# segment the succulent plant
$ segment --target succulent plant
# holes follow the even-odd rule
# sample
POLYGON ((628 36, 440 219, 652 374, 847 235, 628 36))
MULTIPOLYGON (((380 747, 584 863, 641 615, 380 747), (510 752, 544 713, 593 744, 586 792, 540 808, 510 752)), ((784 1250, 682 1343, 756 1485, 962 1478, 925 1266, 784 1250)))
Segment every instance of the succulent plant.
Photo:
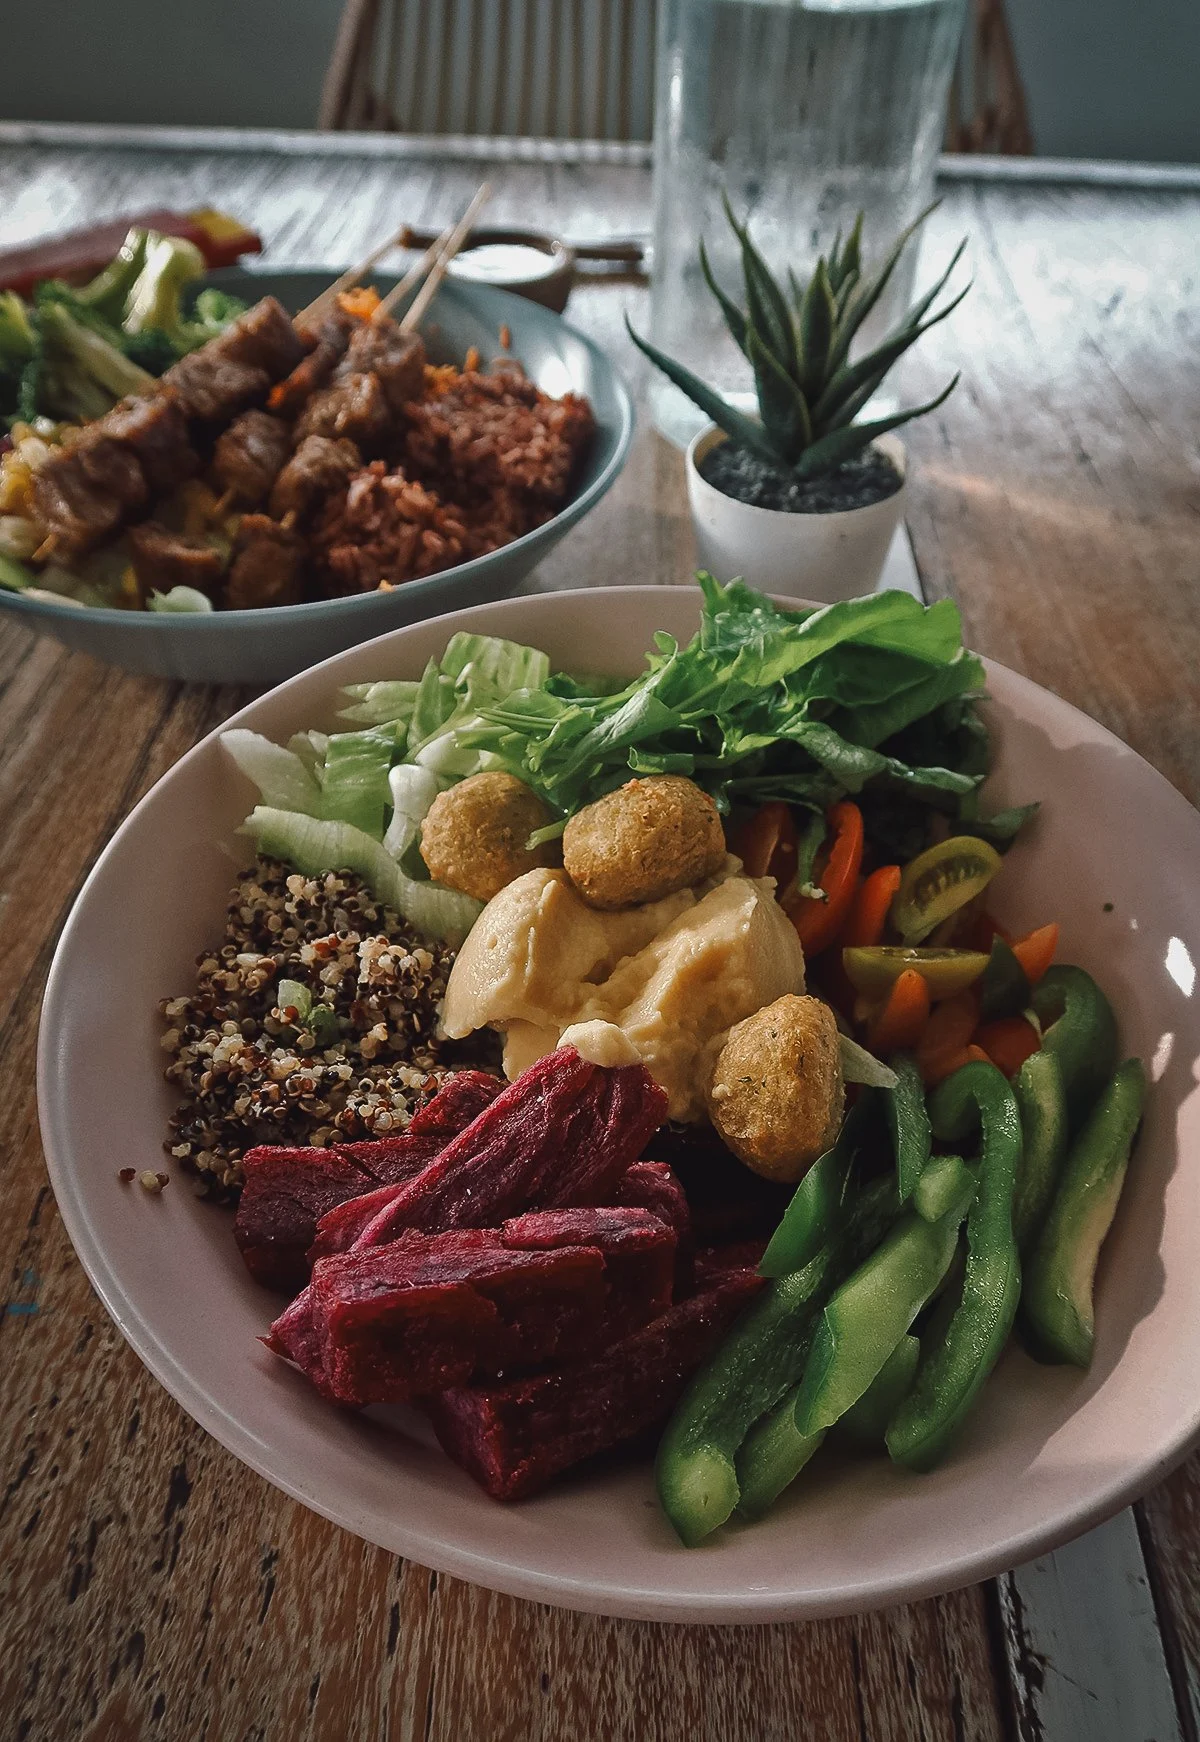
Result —
POLYGON ((925 404, 865 423, 854 422, 900 356, 928 329, 947 317, 970 288, 969 284, 936 313, 929 313, 962 255, 967 240, 960 242, 945 272, 878 346, 852 363, 848 357, 852 341, 881 296, 910 239, 935 206, 928 207, 896 239, 878 269, 864 276, 861 256, 863 212, 843 243, 840 229, 828 254, 821 256, 805 285, 788 269, 789 296, 785 294, 725 198, 725 212, 741 248, 745 308, 740 307, 717 283, 702 240, 698 254, 706 283, 719 304, 727 327, 753 369, 760 419, 742 414, 692 371, 639 336, 626 319, 631 338, 653 363, 733 440, 805 481, 831 472, 880 435, 939 407, 958 384, 958 373, 937 397, 925 404))

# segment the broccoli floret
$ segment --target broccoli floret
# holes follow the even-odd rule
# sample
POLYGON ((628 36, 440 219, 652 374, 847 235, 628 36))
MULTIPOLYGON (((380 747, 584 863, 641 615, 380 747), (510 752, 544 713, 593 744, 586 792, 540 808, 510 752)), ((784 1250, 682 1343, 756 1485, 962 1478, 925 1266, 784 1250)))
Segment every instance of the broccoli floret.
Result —
POLYGON ((104 270, 76 293, 79 304, 91 309, 114 326, 120 326, 128 299, 145 262, 149 232, 135 227, 129 230, 119 252, 104 270))
POLYGON ((122 351, 131 361, 155 376, 160 376, 177 361, 181 354, 167 333, 158 328, 146 328, 140 332, 123 335, 122 351))
POLYGON ((162 236, 152 232, 148 238, 145 263, 127 299, 122 325, 127 334, 139 333, 150 327, 165 332, 179 355, 192 347, 181 307, 184 288, 203 275, 206 269, 203 256, 195 244, 183 238, 162 236))
POLYGON ((225 292, 211 288, 200 291, 190 314, 184 314, 183 298, 187 290, 206 270, 203 257, 194 244, 182 238, 149 234, 145 263, 127 301, 122 324, 126 335, 143 335, 152 331, 164 334, 177 359, 225 330, 229 323, 245 310, 247 304, 225 292))
POLYGON ((18 412, 22 397, 22 380, 38 348, 38 336, 25 303, 13 291, 0 292, 0 419, 9 420, 18 412))
POLYGON ((248 305, 244 300, 227 292, 214 288, 208 288, 200 292, 195 299, 189 328, 198 335, 203 332, 203 338, 197 337, 196 343, 201 343, 220 334, 247 309, 248 305))
POLYGON ((63 419, 88 420, 101 416, 118 400, 128 394, 146 393, 154 387, 154 377, 135 364, 90 325, 85 325, 64 303, 50 298, 38 304, 37 317, 44 349, 44 372, 40 389, 40 410, 63 419))

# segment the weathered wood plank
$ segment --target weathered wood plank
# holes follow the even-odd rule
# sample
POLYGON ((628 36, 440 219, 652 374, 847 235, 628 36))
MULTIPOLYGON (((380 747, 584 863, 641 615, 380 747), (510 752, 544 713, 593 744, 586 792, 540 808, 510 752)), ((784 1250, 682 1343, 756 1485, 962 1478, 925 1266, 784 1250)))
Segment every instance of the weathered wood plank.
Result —
POLYGON ((1087 1742, 1182 1742, 1182 1730, 1158 1627, 1156 1612, 1133 1514, 1128 1510, 1066 1547, 1019 1568, 997 1581, 1020 1742, 1055 1742, 1059 1738, 1087 1738, 1087 1742))

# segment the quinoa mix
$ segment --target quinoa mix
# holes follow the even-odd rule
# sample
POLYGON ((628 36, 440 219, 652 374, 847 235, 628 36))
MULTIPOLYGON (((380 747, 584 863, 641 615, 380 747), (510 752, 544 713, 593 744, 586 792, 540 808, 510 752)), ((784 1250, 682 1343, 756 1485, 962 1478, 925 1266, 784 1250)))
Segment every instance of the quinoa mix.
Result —
POLYGON ((309 878, 261 856, 234 886, 222 946, 198 958, 196 991, 160 1003, 166 1026, 161 1045, 171 1057, 165 1075, 184 1097, 171 1119, 170 1155, 201 1176, 212 1196, 236 1197, 242 1183, 241 1156, 257 1144, 317 1145, 394 1134, 405 1126, 450 1069, 495 1062, 475 1042, 457 1045, 437 1038, 438 1018, 454 951, 419 937, 350 873, 309 878), (308 988, 313 1006, 305 1021, 297 1005, 278 1006, 278 985, 288 979, 308 988))

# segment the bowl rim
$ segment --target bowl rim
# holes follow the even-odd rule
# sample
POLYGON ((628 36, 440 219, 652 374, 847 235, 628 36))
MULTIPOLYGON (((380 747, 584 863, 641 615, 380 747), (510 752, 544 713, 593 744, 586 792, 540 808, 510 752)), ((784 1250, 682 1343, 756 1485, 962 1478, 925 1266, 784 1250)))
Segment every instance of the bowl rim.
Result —
MULTIPOLYGON (((397 1519, 388 1549, 444 1573, 522 1598, 607 1616, 695 1624, 762 1624, 848 1615, 937 1596, 992 1577, 1059 1547, 1116 1514, 1173 1470, 1200 1439, 1200 1389, 1174 1435, 1094 1487, 1085 1504, 1062 1505, 1042 1523, 1023 1527, 988 1547, 944 1553, 933 1570, 926 1566, 880 1579, 865 1577, 786 1600, 774 1589, 740 1591, 737 1616, 731 1620, 729 1595, 718 1590, 675 1592, 647 1582, 599 1585, 585 1575, 571 1578, 423 1532, 418 1523, 397 1519)), ((433 622, 445 623, 448 634, 468 623, 486 633, 488 617, 511 609, 513 600, 499 600, 398 627, 323 660, 255 697, 213 728, 166 771, 130 811, 101 851, 75 898, 55 950, 41 1006, 37 1054, 37 1099, 42 1146, 60 1214, 77 1256, 106 1310, 143 1364, 195 1421, 257 1474, 311 1510, 369 1542, 379 1541, 353 1519, 353 1505, 327 1500, 299 1477, 282 1476, 271 1460, 271 1446, 189 1374, 188 1369, 131 1307, 112 1261, 68 1189, 70 1172, 59 1156, 69 1152, 56 1087, 55 1052, 59 1013, 69 995, 69 960, 86 899, 127 832, 164 784, 288 684, 301 683, 395 635, 427 631, 433 622)), ((984 659, 989 678, 999 677, 1019 701, 1046 700, 1065 717, 1084 721, 1101 742, 1136 760, 1143 777, 1184 826, 1197 829, 1197 810, 1163 774, 1101 723, 1031 679, 993 660, 984 659)), ((618 613, 682 591, 678 586, 632 585, 597 589, 618 613)), ((792 610, 804 602, 780 597, 779 603, 792 610)), ((547 603, 573 595, 545 594, 547 603)))
MULTIPOLYGON (((539 543, 556 539, 576 524, 608 492, 626 463, 637 420, 632 394, 619 366, 597 342, 557 313, 511 291, 469 280, 447 278, 437 293, 452 298, 498 300, 501 323, 512 325, 531 310, 558 324, 609 373, 617 415, 612 427, 613 451, 599 474, 545 523, 505 545, 431 575, 402 583, 392 591, 420 601, 434 595, 448 577, 475 577, 502 556, 536 548, 539 543)), ((260 630, 270 623, 303 623, 318 620, 331 610, 359 609, 380 597, 379 591, 273 607, 254 607, 235 612, 159 612, 84 605, 65 597, 60 604, 46 597, 29 598, 26 593, 0 588, 0 607, 33 618, 83 620, 105 627, 119 627, 141 635, 163 633, 165 627, 196 635, 224 632, 234 625, 260 630)), ((243 273, 248 278, 278 278, 309 275, 313 268, 291 267, 243 273)))

